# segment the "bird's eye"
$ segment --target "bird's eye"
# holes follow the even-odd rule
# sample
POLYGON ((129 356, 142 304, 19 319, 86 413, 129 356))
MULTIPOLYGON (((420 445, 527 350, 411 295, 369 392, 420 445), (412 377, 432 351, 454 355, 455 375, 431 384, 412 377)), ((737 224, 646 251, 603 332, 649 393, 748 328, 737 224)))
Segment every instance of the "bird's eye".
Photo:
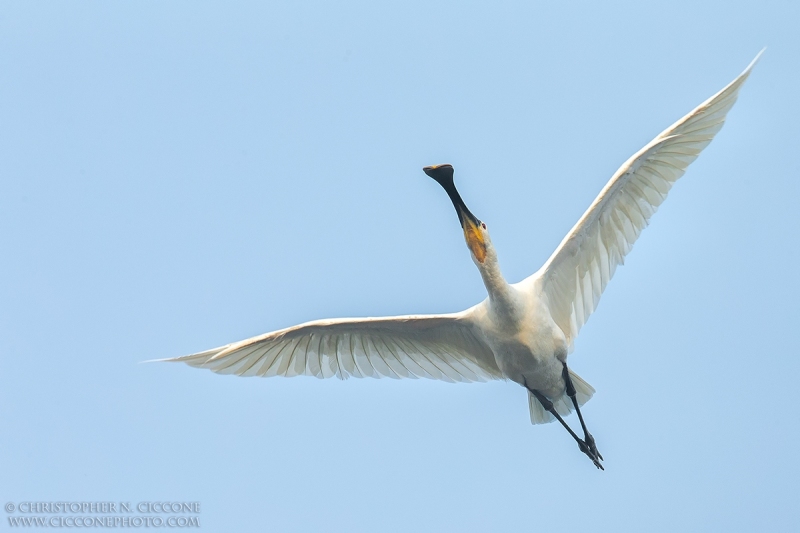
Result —
POLYGON ((485 223, 481 223, 482 228, 485 229, 486 229, 486 225, 485 223))

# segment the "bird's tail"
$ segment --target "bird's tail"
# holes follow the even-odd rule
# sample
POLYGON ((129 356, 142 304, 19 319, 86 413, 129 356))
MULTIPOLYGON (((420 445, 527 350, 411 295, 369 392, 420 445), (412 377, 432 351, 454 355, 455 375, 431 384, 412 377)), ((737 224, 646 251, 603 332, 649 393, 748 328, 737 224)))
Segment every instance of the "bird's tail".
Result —
MULTIPOLYGON (((540 402, 534 397, 532 393, 528 392, 529 406, 531 422, 533 425, 552 422, 556 418, 544 409, 540 402)), ((570 376, 575 387, 578 404, 582 406, 591 398, 595 391, 595 389, 579 376, 571 370, 569 370, 570 376)), ((572 400, 565 392, 558 400, 553 399, 553 404, 557 413, 563 417, 565 417, 573 411, 573 407, 572 400)))

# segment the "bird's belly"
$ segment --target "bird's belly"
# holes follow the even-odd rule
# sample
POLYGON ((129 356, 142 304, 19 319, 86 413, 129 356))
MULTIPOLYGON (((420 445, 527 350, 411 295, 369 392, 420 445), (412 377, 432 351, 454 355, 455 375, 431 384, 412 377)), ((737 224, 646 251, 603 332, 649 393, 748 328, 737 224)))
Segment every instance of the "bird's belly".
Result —
POLYGON ((555 341, 550 341, 550 336, 533 338, 527 335, 522 334, 512 337, 489 339, 499 368, 507 378, 528 388, 541 392, 547 396, 554 399, 559 397, 563 394, 565 385, 562 377, 563 363, 566 359, 566 347, 555 341))
POLYGON ((486 314, 481 317, 481 331, 485 340, 493 351, 497 365, 505 377, 530 389, 538 391, 553 399, 560 398, 564 391, 565 384, 562 375, 568 349, 566 337, 553 320, 548 309, 540 300, 535 299, 516 306, 494 308, 492 302, 488 301, 486 314))

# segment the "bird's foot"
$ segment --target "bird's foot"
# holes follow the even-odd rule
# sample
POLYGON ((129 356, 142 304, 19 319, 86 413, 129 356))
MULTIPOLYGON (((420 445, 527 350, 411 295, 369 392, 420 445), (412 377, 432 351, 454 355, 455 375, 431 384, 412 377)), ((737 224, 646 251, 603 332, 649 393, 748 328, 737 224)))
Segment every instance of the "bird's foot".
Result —
POLYGON ((602 455, 599 452, 595 444, 595 441, 591 434, 587 432, 585 436, 585 443, 589 448, 593 455, 597 457, 600 460, 604 460, 602 455))
POLYGON ((600 462, 602 460, 602 456, 597 453, 596 449, 593 445, 593 439, 592 442, 592 446, 591 446, 582 440, 578 440, 579 449, 592 460, 593 464, 600 470, 604 470, 604 468, 600 462))

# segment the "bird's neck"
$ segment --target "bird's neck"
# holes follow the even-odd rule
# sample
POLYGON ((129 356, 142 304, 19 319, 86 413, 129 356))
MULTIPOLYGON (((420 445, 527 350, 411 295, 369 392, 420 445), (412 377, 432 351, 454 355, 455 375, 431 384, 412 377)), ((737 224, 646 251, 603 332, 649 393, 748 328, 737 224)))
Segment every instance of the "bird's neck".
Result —
POLYGON ((492 308, 501 314, 512 313, 517 306, 514 298, 515 294, 512 288, 507 282, 501 273, 496 254, 493 249, 487 255, 483 263, 476 262, 486 288, 492 308))

